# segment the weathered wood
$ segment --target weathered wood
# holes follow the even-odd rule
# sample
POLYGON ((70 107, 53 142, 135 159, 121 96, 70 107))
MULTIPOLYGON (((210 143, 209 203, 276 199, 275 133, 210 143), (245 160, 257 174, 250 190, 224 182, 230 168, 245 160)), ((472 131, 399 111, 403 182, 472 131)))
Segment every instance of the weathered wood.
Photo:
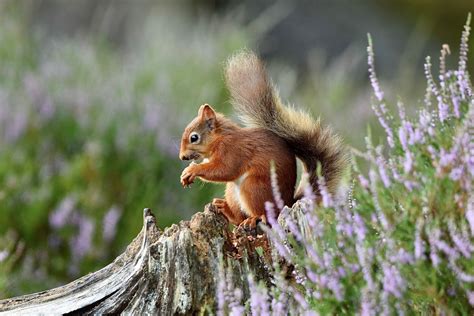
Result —
POLYGON ((216 306, 215 298, 218 281, 222 276, 219 272, 220 263, 224 261, 235 285, 243 289, 244 297, 248 295, 246 278, 250 268, 260 279, 269 281, 264 262, 255 252, 252 243, 245 243, 246 235, 240 231, 239 246, 235 246, 236 237, 228 231, 228 221, 221 215, 214 212, 209 204, 203 212, 195 214, 190 221, 183 221, 168 228, 162 233, 156 226, 156 219, 149 209, 144 209, 144 224, 142 230, 122 254, 106 267, 61 287, 38 293, 26 295, 0 301, 0 315, 9 314, 115 314, 156 314, 163 315, 196 314, 206 309, 214 310, 216 306))

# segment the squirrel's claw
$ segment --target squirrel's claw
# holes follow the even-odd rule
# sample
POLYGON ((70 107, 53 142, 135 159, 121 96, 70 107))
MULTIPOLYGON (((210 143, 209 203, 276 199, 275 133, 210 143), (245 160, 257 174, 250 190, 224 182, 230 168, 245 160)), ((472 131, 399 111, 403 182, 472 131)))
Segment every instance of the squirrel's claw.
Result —
POLYGON ((191 166, 188 166, 188 167, 184 169, 181 175, 180 180, 181 183, 183 187, 190 187, 190 186, 194 181, 196 176, 190 169, 191 166))
POLYGON ((239 226, 240 227, 244 228, 246 230, 251 230, 256 229, 257 225, 261 222, 262 222, 262 217, 260 216, 251 216, 253 217, 249 217, 240 223, 239 226))

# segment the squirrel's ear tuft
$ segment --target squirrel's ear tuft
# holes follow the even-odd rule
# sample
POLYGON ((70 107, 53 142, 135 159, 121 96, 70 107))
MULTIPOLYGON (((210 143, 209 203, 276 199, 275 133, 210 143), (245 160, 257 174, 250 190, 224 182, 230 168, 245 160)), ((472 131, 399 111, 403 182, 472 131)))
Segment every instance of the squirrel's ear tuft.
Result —
POLYGON ((215 128, 216 116, 215 112, 209 104, 205 104, 200 107, 198 115, 199 115, 202 120, 206 122, 207 127, 211 130, 215 128))

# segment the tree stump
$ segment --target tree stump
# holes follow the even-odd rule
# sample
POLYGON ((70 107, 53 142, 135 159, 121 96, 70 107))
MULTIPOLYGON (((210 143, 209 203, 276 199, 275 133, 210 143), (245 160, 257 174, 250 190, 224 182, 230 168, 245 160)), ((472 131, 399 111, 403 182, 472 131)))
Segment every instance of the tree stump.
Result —
MULTIPOLYGON (((227 266, 226 272, 232 279, 235 286, 242 288, 244 301, 248 296, 247 277, 249 270, 259 279, 270 282, 264 259, 255 252, 255 244, 246 241, 247 236, 241 232, 238 238, 240 243, 236 246, 236 236, 229 231, 227 221, 223 215, 217 214, 211 205, 207 205, 204 211, 194 215, 190 221, 183 221, 162 231, 157 228, 156 219, 149 208, 144 210, 144 222, 142 230, 121 255, 116 258, 112 263, 98 271, 80 278, 64 286, 41 292, 0 301, 0 314, 139 314, 182 315, 197 314, 207 310, 216 310, 216 293, 219 281, 222 276, 222 263, 227 266)), ((249 235, 248 240, 254 240, 249 235)))

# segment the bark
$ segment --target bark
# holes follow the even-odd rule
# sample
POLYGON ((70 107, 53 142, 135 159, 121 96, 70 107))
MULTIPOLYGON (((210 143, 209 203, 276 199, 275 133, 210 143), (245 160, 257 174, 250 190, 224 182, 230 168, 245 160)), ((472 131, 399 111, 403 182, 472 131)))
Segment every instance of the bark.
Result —
POLYGON ((144 210, 144 222, 142 230, 122 254, 106 267, 63 286, 46 291, 0 301, 0 314, 148 314, 171 315, 197 314, 216 309, 216 294, 219 279, 223 277, 222 262, 227 267, 226 271, 235 285, 243 290, 243 299, 248 298, 247 277, 250 269, 258 279, 270 282, 263 256, 259 256, 255 248, 266 244, 266 239, 254 238, 239 230, 236 234, 229 232, 227 220, 207 205, 204 212, 195 214, 190 221, 183 221, 162 231, 157 228, 156 219, 149 208, 144 210))

